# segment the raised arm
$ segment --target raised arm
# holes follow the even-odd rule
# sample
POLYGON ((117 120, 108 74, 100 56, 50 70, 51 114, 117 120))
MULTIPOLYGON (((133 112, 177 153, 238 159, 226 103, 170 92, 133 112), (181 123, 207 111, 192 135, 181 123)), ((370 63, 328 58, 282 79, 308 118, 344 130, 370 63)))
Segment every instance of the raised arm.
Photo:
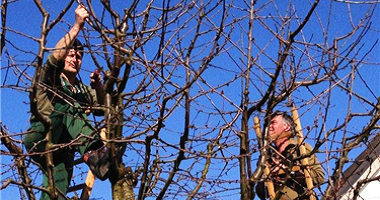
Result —
POLYGON ((65 57, 67 52, 67 48, 71 46, 75 40, 79 33, 83 27, 85 20, 89 15, 87 11, 84 6, 80 5, 79 4, 75 11, 75 22, 73 26, 70 30, 64 37, 60 39, 58 43, 56 44, 55 49, 53 52, 53 56, 58 60, 63 60, 65 57))

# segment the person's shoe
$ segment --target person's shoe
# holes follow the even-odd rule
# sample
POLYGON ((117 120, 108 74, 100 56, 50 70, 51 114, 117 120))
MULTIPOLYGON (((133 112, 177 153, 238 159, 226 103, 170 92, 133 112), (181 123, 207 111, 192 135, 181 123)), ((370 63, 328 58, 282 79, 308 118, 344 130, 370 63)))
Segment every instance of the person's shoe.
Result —
POLYGON ((109 149, 105 146, 95 150, 91 150, 87 152, 83 155, 83 159, 84 161, 89 167, 96 177, 103 181, 107 179, 109 175, 110 164, 109 157, 109 149))

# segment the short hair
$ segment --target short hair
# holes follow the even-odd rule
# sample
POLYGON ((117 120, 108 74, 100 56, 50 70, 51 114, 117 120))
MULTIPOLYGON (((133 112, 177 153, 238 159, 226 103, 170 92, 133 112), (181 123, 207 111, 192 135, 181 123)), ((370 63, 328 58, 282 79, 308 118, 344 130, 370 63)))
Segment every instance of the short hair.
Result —
POLYGON ((280 111, 276 111, 272 114, 271 115, 271 119, 272 119, 277 116, 281 116, 282 118, 283 123, 287 124, 291 127, 291 131, 294 137, 296 135, 295 124, 293 119, 290 115, 285 112, 280 111))
POLYGON ((84 47, 83 44, 79 41, 81 40, 75 39, 71 47, 71 49, 73 49, 79 52, 83 58, 84 49, 84 47))

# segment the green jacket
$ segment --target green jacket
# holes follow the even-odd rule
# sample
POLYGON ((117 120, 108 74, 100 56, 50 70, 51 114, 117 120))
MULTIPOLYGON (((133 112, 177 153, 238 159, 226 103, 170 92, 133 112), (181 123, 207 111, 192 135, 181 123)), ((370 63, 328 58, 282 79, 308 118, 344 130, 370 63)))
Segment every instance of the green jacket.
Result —
MULTIPOLYGON (((63 69, 65 64, 65 60, 59 61, 51 54, 48 58, 41 72, 40 77, 39 86, 37 90, 37 108, 40 113, 45 116, 50 116, 54 108, 55 108, 57 103, 65 105, 65 104, 69 104, 73 106, 79 106, 86 109, 94 106, 98 105, 95 90, 86 85, 82 83, 77 79, 73 86, 68 83, 62 76, 61 73, 63 69)), ((36 120, 32 114, 31 118, 31 122, 35 122, 36 120)), ((94 112, 94 114, 99 115, 103 114, 100 112, 94 112)))

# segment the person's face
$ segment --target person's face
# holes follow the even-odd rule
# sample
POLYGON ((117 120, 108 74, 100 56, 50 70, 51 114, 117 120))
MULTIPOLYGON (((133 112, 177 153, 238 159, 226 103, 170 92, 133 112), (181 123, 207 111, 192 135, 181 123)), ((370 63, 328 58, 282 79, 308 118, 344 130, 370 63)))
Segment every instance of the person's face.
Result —
POLYGON ((280 115, 278 115, 271 119, 271 120, 268 132, 269 136, 274 139, 278 138, 281 134, 285 132, 290 130, 290 126, 287 124, 283 122, 283 117, 280 115))
POLYGON ((79 71, 81 67, 82 59, 82 55, 77 51, 73 49, 70 49, 66 57, 65 58, 65 62, 64 73, 74 74, 76 75, 79 71))

